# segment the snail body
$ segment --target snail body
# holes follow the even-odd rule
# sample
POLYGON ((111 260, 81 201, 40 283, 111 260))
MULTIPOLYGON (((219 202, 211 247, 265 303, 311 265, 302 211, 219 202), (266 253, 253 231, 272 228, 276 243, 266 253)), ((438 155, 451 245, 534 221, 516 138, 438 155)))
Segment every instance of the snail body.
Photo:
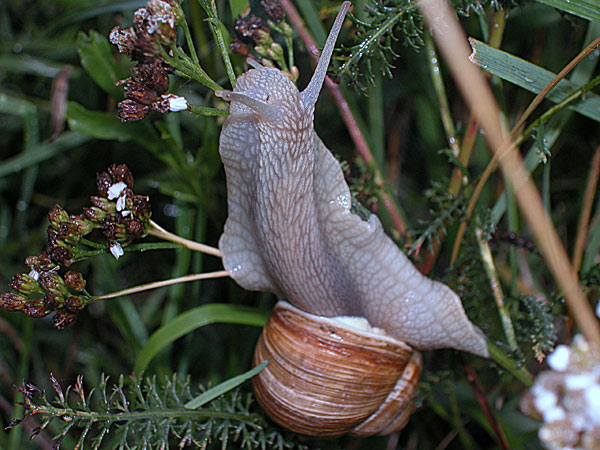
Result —
MULTIPOLYGON (((219 244, 225 268, 236 282, 246 289, 272 292, 298 309, 315 316, 361 316, 373 327, 383 329, 388 336, 417 355, 412 349, 455 348, 488 357, 484 334, 468 320, 458 296, 447 286, 423 276, 385 233, 378 218, 372 214, 366 221, 351 211, 351 195, 339 163, 313 130, 314 111, 336 40, 351 2, 344 2, 333 26, 312 79, 302 92, 279 70, 258 65, 238 77, 234 91, 216 91, 216 95, 230 102, 230 113, 222 128, 219 149, 227 177, 228 217, 219 244)), ((268 336, 261 339, 269 350, 257 350, 257 359, 268 358, 275 369, 275 355, 285 357, 290 350, 278 350, 267 344, 273 342, 268 336)), ((405 374, 412 380, 421 356, 411 356, 397 375, 400 380, 405 374)), ((275 396, 290 394, 289 404, 299 401, 292 388, 281 384, 275 396)), ((344 403, 348 388, 335 388, 339 410, 350 406, 344 403)), ((351 427, 344 425, 335 434, 351 431, 361 434, 360 425, 369 415, 362 417, 351 427)), ((328 366, 334 372, 324 376, 333 380, 340 375, 339 366, 328 366)), ((259 399, 270 397, 257 388, 259 399)), ((267 326, 265 330, 267 334, 279 329, 267 326)), ((316 393, 313 403, 324 403, 316 393)), ((381 427, 373 433, 384 433, 387 428, 381 427)), ((369 366, 370 351, 364 351, 369 366)), ((264 385, 277 386, 272 379, 264 385)), ((303 428, 299 432, 310 434, 303 428)))

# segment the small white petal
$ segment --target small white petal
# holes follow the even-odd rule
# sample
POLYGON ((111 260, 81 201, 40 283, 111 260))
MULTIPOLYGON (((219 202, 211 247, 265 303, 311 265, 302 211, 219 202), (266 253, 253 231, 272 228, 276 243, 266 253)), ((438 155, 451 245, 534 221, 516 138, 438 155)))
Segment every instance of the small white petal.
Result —
POLYGON ((595 312, 598 317, 600 318, 600 301, 597 302, 599 303, 597 303, 595 312))
POLYGON ((578 374, 572 374, 565 377, 565 384, 567 388, 572 390, 583 389, 587 388, 595 384, 596 378, 593 374, 589 372, 578 374))
POLYGON ((109 187, 107 197, 109 200, 113 200, 118 197, 120 196, 123 191, 123 190, 127 188, 127 185, 123 182, 121 181, 114 184, 109 187))
POLYGON ((555 393, 544 389, 534 389, 534 404, 536 408, 540 413, 544 414, 548 410, 556 406, 558 399, 555 393))
POLYGON ((565 411, 560 407, 556 406, 543 411, 543 419, 545 423, 549 423, 560 420, 563 420, 566 416, 565 411))
POLYGON ((592 386, 585 390, 585 397, 587 401, 587 416, 589 417, 590 421, 597 425, 600 425, 600 385, 596 384, 592 386))
POLYGON ((127 196, 123 195, 119 197, 116 203, 116 210, 118 211, 122 211, 125 209, 126 205, 126 197, 127 196))
POLYGON ((560 345, 556 347, 553 353, 548 356, 547 360, 548 364, 553 370, 558 371, 565 371, 568 366, 570 351, 569 347, 564 345, 560 345))
POLYGON ((129 210, 123 210, 121 213, 122 217, 126 217, 130 215, 131 213, 131 211, 129 210))
POLYGON ((169 109, 170 111, 175 112, 186 110, 188 108, 188 104, 186 99, 184 97, 171 95, 169 99, 169 109))
POLYGON ((118 260, 124 253, 124 251, 121 245, 118 242, 113 244, 110 247, 110 251, 113 256, 118 260))
POLYGON ((33 269, 29 272, 29 276, 31 276, 35 281, 39 280, 39 273, 34 269, 33 269))

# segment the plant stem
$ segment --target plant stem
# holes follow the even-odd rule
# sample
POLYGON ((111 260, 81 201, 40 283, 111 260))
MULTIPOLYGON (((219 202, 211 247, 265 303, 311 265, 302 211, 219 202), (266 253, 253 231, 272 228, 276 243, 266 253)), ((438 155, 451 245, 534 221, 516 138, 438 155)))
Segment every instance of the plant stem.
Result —
POLYGON ((503 300, 504 297, 498 276, 497 276, 493 259, 488 243, 482 239, 482 230, 476 227, 475 232, 476 238, 479 245, 481 256, 485 271, 488 277, 496 303, 505 335, 507 339, 510 349, 514 352, 519 348, 515 337, 515 332, 509 313, 503 300))
MULTIPOLYGON (((324 83, 336 103, 352 139, 359 153, 367 166, 372 172, 374 176, 374 182, 380 189, 379 195, 385 208, 386 208, 396 228, 401 235, 405 234, 406 228, 398 206, 392 197, 384 191, 384 183, 383 178, 365 138, 361 131, 356 120, 352 114, 351 110, 341 91, 340 87, 333 82, 329 77, 326 77, 324 83)), ((309 54, 315 65, 318 63, 320 50, 313 37, 290 0, 281 0, 281 4, 305 45, 309 54)))
POLYGON ((448 3, 442 0, 434 0, 420 3, 427 21, 434 31, 434 37, 450 68, 466 102, 478 117, 490 146, 499 159, 503 172, 510 181, 521 210, 536 238, 545 260, 557 283, 563 291, 568 305, 588 343, 595 353, 600 354, 600 325, 581 289, 563 245, 552 222, 546 213, 538 191, 529 174, 522 158, 511 143, 510 137, 503 134, 498 106, 490 88, 480 70, 469 61, 470 49, 465 35, 448 3))
POLYGON ((580 270, 585 244, 588 234, 589 221, 593 204, 594 196, 600 172, 600 145, 595 150, 589 173, 587 182, 582 206, 578 224, 572 259, 574 272, 577 274, 580 270))
POLYGON ((90 303, 93 303, 97 301, 128 295, 135 293, 158 288, 175 284, 180 283, 205 279, 217 278, 230 276, 226 270, 210 272, 207 273, 193 274, 171 279, 144 284, 111 293, 98 296, 93 298, 90 303))
POLYGON ((241 415, 217 410, 201 409, 196 410, 192 409, 181 409, 153 410, 137 412, 102 413, 91 411, 85 411, 68 408, 61 408, 49 406, 35 406, 34 414, 40 414, 52 417, 63 418, 70 420, 82 420, 96 422, 109 422, 114 423, 128 421, 140 421, 146 419, 154 420, 165 419, 175 419, 185 417, 196 417, 234 420, 254 425, 256 421, 241 415))
POLYGON ((509 357, 498 347, 488 340, 487 343, 487 347, 491 358, 499 365, 509 372, 517 379, 522 382, 525 386, 530 387, 533 385, 533 375, 522 365, 516 362, 509 357))
POLYGON ((198 57, 192 37, 190 31, 187 21, 184 16, 181 24, 184 31, 185 38, 193 61, 199 68, 200 64, 198 57))
POLYGON ((230 58, 228 49, 225 42, 221 28, 221 23, 218 16, 215 0, 209 0, 209 5, 207 0, 197 0, 200 5, 204 10, 208 17, 207 21, 221 54, 232 89, 235 87, 236 82, 236 78, 230 58))
POLYGON ((150 223, 152 228, 148 231, 150 235, 169 241, 178 243, 191 250, 200 252, 220 257, 224 257, 219 249, 203 244, 183 238, 167 231, 151 220, 150 223))
POLYGON ((193 113, 204 116, 226 116, 230 113, 227 110, 215 108, 200 106, 198 105, 188 104, 188 110, 193 113))

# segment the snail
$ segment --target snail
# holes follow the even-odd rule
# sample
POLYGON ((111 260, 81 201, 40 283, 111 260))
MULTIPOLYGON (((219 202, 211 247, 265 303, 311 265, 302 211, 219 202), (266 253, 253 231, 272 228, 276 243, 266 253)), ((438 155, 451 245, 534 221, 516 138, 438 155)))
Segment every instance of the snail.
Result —
POLYGON ((253 68, 239 76, 234 91, 215 91, 216 95, 231 103, 229 113, 221 131, 219 149, 227 180, 228 216, 219 244, 225 268, 237 283, 247 290, 271 291, 294 306, 278 304, 257 345, 255 361, 270 360, 270 364, 256 378, 254 384, 261 405, 274 420, 291 429, 309 435, 336 435, 354 430, 356 434, 389 433, 405 423, 412 406, 411 397, 419 377, 421 358, 418 351, 449 347, 488 357, 485 336, 467 317, 458 296, 444 284, 424 277, 384 232, 379 220, 374 214, 365 220, 351 211, 351 196, 339 163, 313 130, 314 111, 337 38, 350 2, 344 2, 328 37, 312 79, 302 92, 279 70, 253 63, 253 68), (354 425, 338 424, 337 428, 311 410, 304 410, 301 401, 316 406, 334 404, 331 414, 347 411, 354 399, 348 399, 351 388, 342 384, 345 371, 358 371, 358 379, 365 363, 376 373, 387 364, 377 348, 391 346, 399 359, 390 364, 398 368, 390 380, 379 382, 384 394, 374 394, 366 389, 361 397, 366 402, 380 396, 384 404, 374 409, 398 408, 400 412, 391 415, 390 424, 368 428, 369 415, 361 415, 354 425), (312 384, 321 391, 305 396, 296 382, 308 376, 294 371, 315 369, 305 362, 318 350, 334 354, 328 347, 336 340, 343 348, 340 364, 347 360, 348 368, 328 363, 319 355, 321 379, 312 384), (351 316, 368 323, 368 333, 327 318, 351 316), (307 353, 301 348, 296 355, 286 346, 289 341, 300 347, 311 343, 317 346, 307 353), (399 393, 405 399, 399 402, 384 399, 399 393), (299 425, 302 410, 311 425, 299 425), (364 338, 364 351, 353 344, 364 338), (281 335, 283 326, 284 339, 273 339, 271 333, 281 335), (291 358, 280 363, 275 361, 279 356, 291 358), (326 429, 309 427, 326 423, 326 429), (287 403, 287 413, 279 413, 287 403), (366 359, 361 363, 355 352, 366 359))

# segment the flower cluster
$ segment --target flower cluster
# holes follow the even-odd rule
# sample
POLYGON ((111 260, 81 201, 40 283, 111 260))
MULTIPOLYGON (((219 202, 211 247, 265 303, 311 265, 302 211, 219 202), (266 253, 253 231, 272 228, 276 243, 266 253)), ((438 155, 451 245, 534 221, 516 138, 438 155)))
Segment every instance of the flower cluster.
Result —
POLYGON ((248 13, 237 19, 234 25, 238 38, 233 39, 230 45, 230 50, 236 54, 245 57, 249 55, 250 51, 249 45, 253 45, 253 49, 261 58, 261 63, 265 66, 273 67, 277 65, 292 81, 296 81, 299 74, 297 67, 293 65, 291 55, 287 58, 290 60, 286 62, 284 51, 281 45, 273 40, 270 33, 271 29, 279 32, 286 39, 287 45, 291 47, 291 39, 294 31, 285 21, 285 14, 279 0, 262 0, 261 3, 268 17, 268 23, 253 14, 248 13))
POLYGON ((108 170, 97 175, 97 186, 100 196, 92 196, 90 199, 93 206, 84 209, 84 216, 101 229, 107 241, 107 247, 117 260, 123 253, 122 245, 128 245, 134 239, 145 237, 148 233, 151 215, 151 207, 148 196, 135 195, 132 189, 133 185, 133 176, 127 166, 123 164, 118 166, 112 165, 108 170))
POLYGON ((74 323, 78 314, 93 298, 85 290, 86 281, 80 272, 68 271, 61 277, 58 272, 59 266, 55 266, 43 257, 28 257, 26 262, 32 268, 28 274, 23 273, 17 274, 12 279, 10 287, 17 292, 0 293, 0 307, 7 311, 21 311, 28 316, 34 318, 44 317, 52 312, 56 312, 53 319, 56 329, 63 329, 74 323))
POLYGON ((135 195, 133 191, 133 176, 125 164, 111 167, 97 175, 97 185, 99 196, 90 197, 91 205, 80 215, 70 215, 57 204, 49 213, 48 248, 36 256, 26 257, 25 264, 31 268, 28 274, 22 273, 14 276, 10 286, 15 292, 0 294, 0 308, 9 311, 22 311, 30 317, 41 318, 55 311, 54 322, 55 328, 62 329, 75 322, 78 312, 94 299, 85 290, 86 281, 80 272, 68 271, 61 276, 59 272, 62 266, 69 267, 75 262, 89 256, 90 252, 84 246, 97 245, 84 237, 96 230, 100 230, 106 239, 107 250, 117 259, 123 254, 123 246, 128 245, 133 239, 145 237, 150 227, 151 207, 147 196, 135 195))
POLYGON ((539 438, 546 448, 553 450, 564 449, 564 450, 575 449, 588 450, 600 448, 600 363, 599 356, 595 354, 582 336, 575 336, 571 348, 560 344, 548 358, 548 364, 552 370, 541 373, 537 378, 534 387, 522 397, 521 408, 525 414, 543 420, 543 425, 539 431, 539 438))
POLYGON ((117 85, 125 85, 125 99, 118 104, 120 121, 127 122, 136 121, 145 117, 153 110, 163 113, 185 110, 188 106, 185 98, 167 93, 169 85, 168 75, 175 70, 163 59, 162 51, 168 51, 175 43, 177 35, 176 24, 184 14, 176 0, 149 0, 146 7, 136 10, 133 16, 134 26, 127 29, 116 27, 110 33, 110 42, 117 45, 119 51, 138 63, 132 70, 135 76, 117 82, 117 85))

